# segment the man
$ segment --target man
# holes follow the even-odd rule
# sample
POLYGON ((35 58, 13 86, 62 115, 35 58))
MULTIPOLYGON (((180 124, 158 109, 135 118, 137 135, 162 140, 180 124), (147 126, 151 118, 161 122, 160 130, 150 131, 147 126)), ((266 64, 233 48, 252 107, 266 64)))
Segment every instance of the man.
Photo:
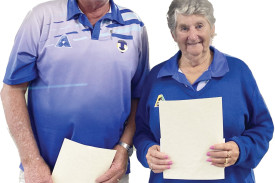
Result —
POLYGON ((130 10, 118 6, 111 0, 56 0, 38 5, 28 15, 19 29, 7 68, 1 95, 7 122, 12 136, 17 146, 21 160, 21 168, 24 172, 24 180, 28 183, 48 183, 52 182, 51 174, 63 141, 66 138, 86 145, 117 150, 116 154, 110 169, 97 179, 98 182, 128 182, 128 177, 125 173, 129 173, 128 154, 132 144, 132 140, 135 130, 135 123, 134 119, 137 103, 144 80, 148 72, 148 45, 146 29, 137 15, 130 10), (28 105, 26 105, 25 94, 28 87, 28 105))

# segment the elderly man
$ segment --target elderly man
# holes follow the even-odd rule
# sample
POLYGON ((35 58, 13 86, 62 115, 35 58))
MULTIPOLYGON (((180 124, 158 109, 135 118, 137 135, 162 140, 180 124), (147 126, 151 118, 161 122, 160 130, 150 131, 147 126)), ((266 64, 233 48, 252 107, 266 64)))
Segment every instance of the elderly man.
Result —
POLYGON ((113 163, 108 171, 97 179, 98 182, 128 182, 128 176, 129 170, 128 157, 131 153, 132 140, 135 130, 135 122, 134 118, 137 104, 143 82, 148 72, 148 43, 146 30, 143 23, 133 11, 119 6, 111 0, 55 0, 38 5, 29 13, 19 30, 12 51, 4 80, 4 84, 1 95, 7 121, 11 134, 17 146, 21 160, 22 180, 28 183, 52 182, 51 173, 54 166, 64 138, 67 138, 86 145, 117 150, 113 163), (28 102, 26 106, 25 93, 28 87, 28 102))

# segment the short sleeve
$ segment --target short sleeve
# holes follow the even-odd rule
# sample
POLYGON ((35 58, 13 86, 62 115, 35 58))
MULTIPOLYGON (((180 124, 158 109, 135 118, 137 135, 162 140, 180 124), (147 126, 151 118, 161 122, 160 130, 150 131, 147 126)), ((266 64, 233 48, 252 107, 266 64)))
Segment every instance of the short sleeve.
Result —
POLYGON ((15 38, 14 45, 12 50, 10 56, 4 79, 4 83, 11 85, 22 84, 20 83, 28 82, 36 78, 37 74, 36 61, 38 56, 37 52, 40 36, 41 26, 37 18, 38 17, 34 11, 30 11, 23 22, 15 38))
POLYGON ((141 93, 144 82, 149 72, 149 52, 148 37, 147 33, 146 28, 144 25, 142 28, 140 45, 139 52, 139 60, 138 67, 134 76, 132 80, 132 89, 131 87, 132 94, 132 98, 140 98, 141 93))

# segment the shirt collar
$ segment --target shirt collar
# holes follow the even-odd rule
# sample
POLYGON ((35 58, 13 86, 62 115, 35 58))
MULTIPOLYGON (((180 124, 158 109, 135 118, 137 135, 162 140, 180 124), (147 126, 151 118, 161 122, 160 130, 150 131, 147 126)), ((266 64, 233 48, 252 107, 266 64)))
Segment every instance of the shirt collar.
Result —
POLYGON ((227 60, 225 55, 221 52, 215 48, 211 46, 210 48, 213 52, 214 54, 213 61, 210 66, 209 69, 211 72, 211 76, 214 77, 220 77, 224 76, 228 71, 229 73, 229 68, 227 60))
MULTIPOLYGON (((211 46, 210 45, 210 50, 214 52, 213 60, 208 70, 210 71, 211 77, 221 77, 225 75, 229 70, 228 64, 227 61, 226 56, 215 48, 211 46)), ((178 60, 180 59, 181 55, 181 51, 178 51, 177 53, 166 62, 160 70, 157 77, 160 78, 160 77, 171 76, 176 77, 178 74, 178 60)))
MULTIPOLYGON (((113 1, 114 0, 109 0, 110 4, 110 10, 104 17, 104 18, 117 21, 117 22, 121 24, 125 24, 125 22, 122 17, 122 16, 118 7, 113 1)), ((67 9, 67 20, 76 19, 77 19, 79 14, 83 14, 82 13, 78 6, 77 1, 78 0, 68 0, 67 9)))

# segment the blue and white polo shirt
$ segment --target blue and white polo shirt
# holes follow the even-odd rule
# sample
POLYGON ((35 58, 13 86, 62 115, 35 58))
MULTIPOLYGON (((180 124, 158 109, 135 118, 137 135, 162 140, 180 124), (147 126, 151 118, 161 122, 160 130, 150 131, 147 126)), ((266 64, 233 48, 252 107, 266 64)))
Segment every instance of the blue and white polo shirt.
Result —
POLYGON ((131 105, 131 99, 140 97, 141 89, 149 69, 148 58, 148 42, 146 30, 143 23, 135 13, 128 9, 119 6, 110 0, 111 10, 92 27, 87 18, 79 9, 76 0, 55 0, 38 5, 28 14, 17 34, 3 83, 14 85, 29 81, 28 106, 32 127, 41 153, 47 163, 53 168, 64 138, 88 145, 103 148, 113 148, 118 142, 124 130, 124 123, 129 116, 131 105))

